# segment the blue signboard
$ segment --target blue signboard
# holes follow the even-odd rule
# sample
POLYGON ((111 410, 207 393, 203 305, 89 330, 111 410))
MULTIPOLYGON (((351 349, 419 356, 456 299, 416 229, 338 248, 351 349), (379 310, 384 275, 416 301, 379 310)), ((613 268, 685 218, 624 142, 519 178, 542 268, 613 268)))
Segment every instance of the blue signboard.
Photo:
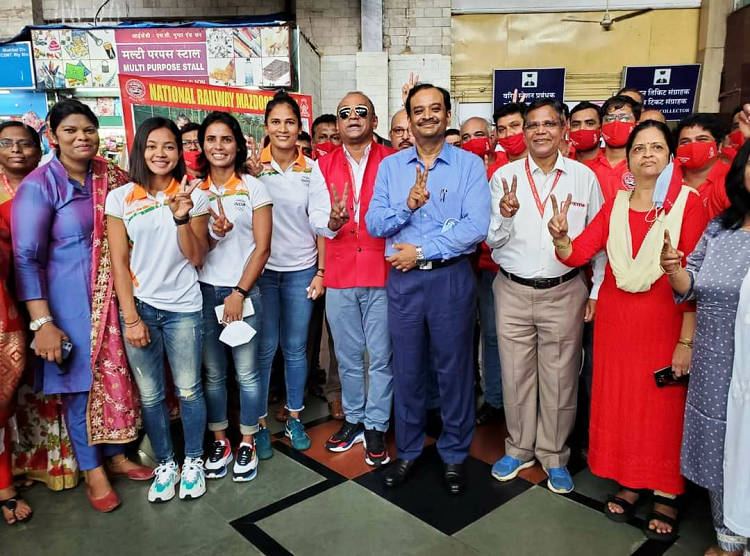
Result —
POLYGON ((35 88, 35 76, 33 66, 31 42, 18 42, 0 45, 0 67, 2 67, 0 74, 0 88, 10 89, 11 88, 35 88))
POLYGON ((655 109, 661 111, 668 120, 679 120, 693 112, 700 71, 700 64, 684 64, 686 65, 638 66, 625 67, 624 85, 637 88, 644 96, 645 109, 655 109))
POLYGON ((514 89, 525 94, 527 103, 540 98, 551 98, 563 102, 564 98, 565 78, 566 68, 531 68, 527 69, 496 69, 493 73, 493 107, 496 111, 502 106, 512 101, 514 89))

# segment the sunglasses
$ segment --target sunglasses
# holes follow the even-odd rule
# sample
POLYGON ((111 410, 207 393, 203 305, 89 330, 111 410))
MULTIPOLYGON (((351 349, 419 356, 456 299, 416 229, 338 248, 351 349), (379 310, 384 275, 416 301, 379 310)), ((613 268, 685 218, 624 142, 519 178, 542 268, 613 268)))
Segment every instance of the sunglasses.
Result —
POLYGON ((353 107, 349 106, 339 109, 338 114, 339 118, 343 120, 347 119, 351 116, 352 110, 360 118, 366 118, 369 113, 369 107, 364 105, 358 105, 353 107))

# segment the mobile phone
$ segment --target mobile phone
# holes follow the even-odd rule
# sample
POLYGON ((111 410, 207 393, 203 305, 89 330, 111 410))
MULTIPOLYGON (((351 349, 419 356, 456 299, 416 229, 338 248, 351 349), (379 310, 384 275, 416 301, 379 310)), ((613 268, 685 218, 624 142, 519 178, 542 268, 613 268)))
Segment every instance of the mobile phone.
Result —
MULTIPOLYGON (((70 341, 66 340, 62 340, 61 343, 62 359, 62 363, 59 365, 61 374, 66 374, 68 371, 66 364, 66 361, 69 357, 72 351, 73 345, 70 341)), ((33 350, 35 349, 35 340, 34 338, 30 344, 30 349, 33 350)))
POLYGON ((671 366, 654 371, 654 377, 657 387, 661 388, 662 387, 684 383, 689 379, 689 375, 683 375, 680 377, 675 376, 671 366))

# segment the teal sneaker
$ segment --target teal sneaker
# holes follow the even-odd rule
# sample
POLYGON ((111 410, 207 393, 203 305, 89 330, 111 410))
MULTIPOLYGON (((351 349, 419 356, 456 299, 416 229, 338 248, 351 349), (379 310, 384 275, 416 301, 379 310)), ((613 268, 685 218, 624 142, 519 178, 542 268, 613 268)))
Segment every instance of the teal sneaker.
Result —
POLYGON ((172 459, 168 461, 160 463, 154 472, 154 479, 149 489, 147 498, 149 502, 154 503, 165 502, 171 500, 175 495, 175 490, 176 486, 180 481, 180 471, 177 465, 172 459))
POLYGON ((291 418, 291 417, 286 421, 285 430, 285 435, 290 439, 293 448, 299 451, 304 451, 310 448, 311 444, 310 438, 305 431, 304 426, 299 419, 291 418))
POLYGON ((272 447, 270 432, 265 427, 261 427, 254 437, 255 443, 255 448, 257 456, 260 460, 266 460, 272 458, 274 454, 274 451, 272 447))

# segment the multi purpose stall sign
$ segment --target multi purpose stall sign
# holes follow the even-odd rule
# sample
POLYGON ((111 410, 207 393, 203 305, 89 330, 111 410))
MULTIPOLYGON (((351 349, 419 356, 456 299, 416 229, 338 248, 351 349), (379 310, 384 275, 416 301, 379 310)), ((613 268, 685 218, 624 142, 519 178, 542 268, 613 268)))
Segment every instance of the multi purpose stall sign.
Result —
POLYGON ((527 103, 537 99, 550 98, 563 102, 564 97, 566 68, 530 68, 528 69, 496 69, 493 73, 493 107, 495 111, 505 104, 512 102, 515 89, 519 94, 524 93, 527 103))
MULTIPOLYGON (((273 91, 254 90, 207 85, 191 82, 179 81, 120 74, 119 79, 124 120, 128 145, 131 146, 137 127, 149 117, 160 116, 175 120, 180 116, 186 116, 189 120, 199 123, 212 111, 223 111, 232 113, 239 121, 244 133, 259 138, 263 135, 263 123, 266 104, 275 96, 273 91)), ((290 94, 299 103, 302 119, 303 129, 310 131, 313 118, 312 109, 312 99, 309 95, 290 94)))
POLYGON ((626 67, 623 81, 625 86, 634 87, 644 95, 645 109, 655 109, 661 111, 668 120, 679 120, 693 112, 701 64, 686 64, 667 66, 632 66, 626 67))

